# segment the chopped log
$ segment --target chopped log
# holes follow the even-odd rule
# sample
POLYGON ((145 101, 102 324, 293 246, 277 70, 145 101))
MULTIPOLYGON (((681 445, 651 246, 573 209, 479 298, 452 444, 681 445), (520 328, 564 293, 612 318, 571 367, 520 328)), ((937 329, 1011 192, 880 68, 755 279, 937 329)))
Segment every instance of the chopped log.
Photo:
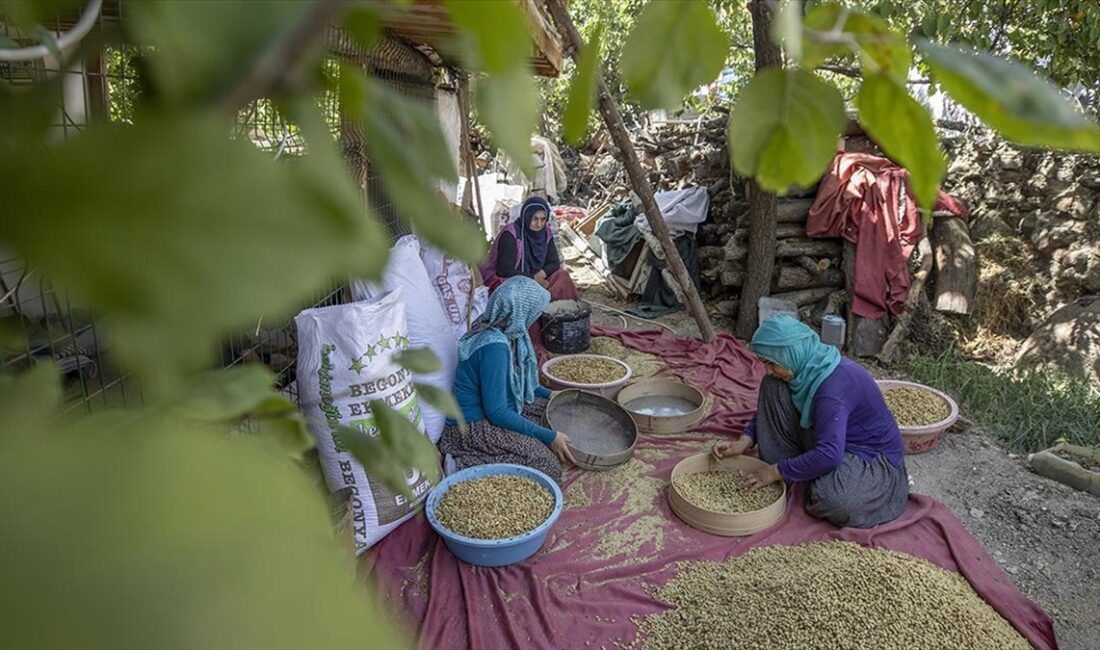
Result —
POLYGON ((843 247, 839 240, 803 239, 786 239, 778 241, 776 255, 780 258, 795 258, 803 256, 818 257, 834 257, 840 255, 843 247))
POLYGON ((796 304, 800 307, 804 306, 811 305, 831 295, 837 289, 834 287, 821 287, 773 294, 771 298, 786 300, 796 304))
POLYGON ((923 289, 932 269, 934 255, 929 241, 926 236, 918 243, 917 252, 920 266, 914 277, 901 315, 897 318, 897 322, 882 348, 877 357, 882 363, 892 363, 895 359, 901 342, 907 333, 909 325, 917 309, 923 289))
POLYGON ((889 316, 873 320, 856 316, 856 329, 852 339, 851 355, 858 357, 866 357, 875 356, 882 348, 887 337, 887 331, 889 316))
POLYGON ((726 265, 719 269, 719 280, 722 285, 726 287, 739 287, 743 286, 746 272, 742 269, 726 265))
POLYGON ((934 308, 938 311, 969 315, 973 308, 978 273, 975 250, 964 221, 958 218, 936 218, 932 233, 932 243, 936 265, 934 308))
POLYGON ((831 264, 831 260, 827 258, 816 260, 807 256, 800 256, 794 260, 799 266, 808 272, 815 275, 820 274, 830 268, 831 264))
MULTIPOLYGON (((776 258, 821 257, 835 257, 840 255, 842 251, 842 244, 837 240, 827 240, 792 238, 777 240, 776 258)), ((747 241, 745 237, 738 236, 734 235, 723 246, 724 251, 723 256, 726 261, 745 261, 748 252, 747 247, 747 241)))
POLYGON ((772 290, 778 292, 821 287, 841 287, 844 283, 844 274, 838 269, 830 269, 826 272, 818 273, 812 273, 803 268, 784 266, 779 266, 776 270, 772 285, 772 290))
POLYGON ((777 203, 777 223, 790 223, 799 222, 803 223, 807 220, 809 211, 813 203, 813 199, 780 199, 777 203))
MULTIPOLYGON (((804 226, 800 224, 781 224, 776 226, 776 239, 789 239, 794 238, 807 239, 806 231, 804 226)), ((748 229, 739 229, 734 231, 733 237, 738 237, 744 240, 748 240, 748 229)))

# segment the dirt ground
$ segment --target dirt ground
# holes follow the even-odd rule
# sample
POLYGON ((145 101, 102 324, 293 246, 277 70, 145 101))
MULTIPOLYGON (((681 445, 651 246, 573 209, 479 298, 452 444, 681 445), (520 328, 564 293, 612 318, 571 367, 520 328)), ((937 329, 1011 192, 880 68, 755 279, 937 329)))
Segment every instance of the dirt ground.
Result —
MULTIPOLYGON (((906 458, 914 491, 931 496, 949 507, 1014 581, 1018 588, 1045 609, 1054 620, 1060 647, 1070 650, 1100 650, 1100 499, 1031 473, 1026 467, 1026 460, 999 447, 978 422, 970 432, 948 434, 936 450, 906 458)), ((623 310, 629 305, 611 296, 600 277, 570 249, 562 251, 579 289, 587 300, 623 310)), ((593 325, 646 329, 653 326, 593 306, 593 325)), ((694 322, 684 311, 663 317, 658 321, 683 335, 698 336, 694 322)), ((732 322, 714 311, 712 307, 711 319, 717 331, 731 331, 732 322)))

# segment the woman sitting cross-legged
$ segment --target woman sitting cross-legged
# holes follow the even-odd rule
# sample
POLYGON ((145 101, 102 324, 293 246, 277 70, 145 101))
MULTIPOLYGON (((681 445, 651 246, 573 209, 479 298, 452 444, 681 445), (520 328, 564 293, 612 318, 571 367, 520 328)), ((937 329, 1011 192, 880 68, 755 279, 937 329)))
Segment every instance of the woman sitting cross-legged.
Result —
POLYGON ((528 330, 550 302, 550 294, 529 277, 517 276, 504 281, 492 294, 486 310, 459 344, 459 358, 453 392, 469 428, 464 435, 453 421, 448 421, 438 447, 448 458, 447 463, 457 469, 488 463, 511 463, 525 465, 544 472, 560 484, 562 479, 560 460, 574 460, 568 448, 569 437, 537 424, 545 412, 550 391, 538 384, 537 358, 528 330))
POLYGON ((790 316, 780 315, 769 317, 752 336, 751 349, 763 359, 768 371, 760 387, 757 414, 738 440, 716 444, 712 453, 718 458, 743 454, 755 443, 760 458, 770 465, 749 475, 748 484, 757 487, 780 481, 803 482, 807 487, 806 512, 836 525, 864 528, 891 521, 901 515, 908 499, 909 485, 903 458, 904 448, 898 426, 871 374, 855 362, 841 356, 836 348, 822 343, 814 330, 790 316))
POLYGON ((523 276, 531 278, 550 292, 551 300, 574 300, 578 298, 577 290, 567 270, 562 267, 560 255, 553 238, 549 224, 551 208, 544 198, 534 196, 527 199, 522 205, 519 218, 513 223, 507 225, 494 240, 485 264, 481 268, 484 282, 491 292, 508 277, 523 276))

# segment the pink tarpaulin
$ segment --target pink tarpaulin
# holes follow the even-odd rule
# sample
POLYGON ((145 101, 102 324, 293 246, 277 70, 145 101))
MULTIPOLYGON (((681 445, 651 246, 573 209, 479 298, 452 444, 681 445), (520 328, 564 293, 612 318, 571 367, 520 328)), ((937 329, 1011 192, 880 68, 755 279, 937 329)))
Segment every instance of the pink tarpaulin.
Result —
MULTIPOLYGON (((802 507, 802 490, 796 486, 788 497, 787 515, 779 525, 747 538, 723 538, 689 528, 669 510, 666 495, 670 470, 685 456, 707 450, 714 435, 694 433, 672 436, 643 436, 631 461, 608 472, 567 471, 565 483, 565 508, 540 552, 519 565, 494 569, 472 567, 456 560, 420 516, 399 528, 372 550, 369 559, 380 588, 391 604, 404 610, 422 648, 610 648, 637 640, 635 619, 668 608, 650 594, 677 574, 677 562, 696 560, 721 561, 759 546, 826 540, 842 540, 909 553, 966 576, 977 592, 1039 649, 1057 648, 1051 621, 1041 609, 1021 594, 952 513, 928 497, 914 495, 901 519, 872 529, 839 529, 808 516, 802 507)), ((663 334, 614 332, 626 345, 661 355, 670 369, 719 392, 723 403, 741 406, 737 413, 712 422, 742 423, 748 420, 759 372, 749 352, 728 336, 708 345, 663 334)))

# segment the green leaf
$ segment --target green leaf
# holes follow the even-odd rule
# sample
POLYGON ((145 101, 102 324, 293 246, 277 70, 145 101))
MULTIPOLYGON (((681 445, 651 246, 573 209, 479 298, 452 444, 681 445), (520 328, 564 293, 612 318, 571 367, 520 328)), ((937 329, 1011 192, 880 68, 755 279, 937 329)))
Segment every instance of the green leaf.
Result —
POLYGON ((57 366, 51 362, 39 364, 16 376, 4 374, 0 375, 0 413, 3 413, 9 429, 15 431, 22 427, 32 426, 46 422, 55 417, 62 402, 61 385, 57 366))
POLYGON ((409 348, 396 355, 394 359, 396 363, 409 370, 415 373, 424 374, 429 374, 439 371, 442 367, 442 363, 430 348, 409 348))
POLYGON ((739 173, 755 177, 764 189, 781 193, 796 185, 805 187, 813 184, 825 170, 835 154, 837 141, 846 123, 843 99, 834 87, 805 70, 787 70, 773 68, 760 71, 742 92, 730 115, 727 137, 733 163, 739 173))
POLYGON ((254 437, 226 438, 222 433, 180 426, 171 419, 145 418, 122 426, 117 417, 99 417, 14 430, 6 416, 0 424, 0 517, 5 524, 0 546, 0 611, 9 612, 0 631, 0 645, 7 647, 318 647, 408 647, 390 618, 354 578, 355 562, 335 539, 327 505, 301 467, 254 437), (304 595, 323 596, 324 606, 303 606, 304 595), (80 553, 72 553, 74 531, 79 531, 80 553), (56 625, 58 606, 64 607, 65 625, 56 625))
POLYGON ((646 5, 624 44, 620 60, 620 70, 629 89, 644 108, 678 109, 686 95, 702 85, 712 82, 720 74, 729 50, 729 38, 717 25, 714 14, 703 0, 683 0, 678 2, 652 1, 646 5))
POLYGON ((812 70, 832 57, 847 58, 854 55, 869 72, 892 75, 904 80, 912 63, 912 54, 908 44, 902 35, 894 31, 880 18, 831 3, 817 6, 806 16, 804 26, 802 66, 812 70), (822 39, 822 33, 835 31, 838 27, 841 35, 849 38, 850 43, 836 42, 832 39, 822 39))
POLYGON ((939 183, 947 169, 947 163, 940 149, 932 120, 926 109, 910 95, 904 87, 891 78, 880 75, 870 75, 865 78, 857 98, 857 103, 862 124, 886 154, 909 170, 912 189, 919 205, 929 211, 933 208, 939 183))
POLYGON ((441 475, 438 451, 426 436, 402 414, 390 408, 382 400, 373 400, 370 405, 378 435, 353 427, 339 427, 335 434, 337 445, 345 448, 358 460, 368 474, 378 479, 391 490, 407 497, 412 495, 406 478, 407 469, 412 467, 435 482, 441 475))
POLYGON ((263 437, 273 442, 291 458, 299 459, 309 450, 314 447, 314 440, 310 434, 304 418, 295 408, 293 404, 287 401, 291 407, 291 411, 285 411, 278 415, 264 416, 253 416, 252 421, 258 428, 258 433, 263 437))
POLYGON ((1055 86, 1022 64, 963 46, 942 46, 922 39, 917 46, 943 88, 957 101, 971 111, 990 127, 1008 139, 1025 146, 1043 146, 1100 153, 1100 127, 1074 108, 1055 86))
POLYGON ((569 92, 568 102, 562 119, 565 140, 573 144, 579 144, 583 138, 588 124, 589 112, 593 104, 597 82, 597 76, 600 71, 600 59, 601 41, 604 27, 602 21, 597 26, 587 44, 581 49, 573 79, 569 92))
POLYGON ((802 66, 808 69, 814 69, 832 57, 843 57, 849 53, 848 47, 841 43, 818 39, 819 33, 843 30, 848 14, 841 16, 846 8, 834 3, 828 3, 816 6, 806 14, 803 20, 802 45, 802 55, 799 60, 802 66))
POLYGON ((430 385, 419 383, 414 384, 421 399, 442 413, 457 421, 460 429, 465 433, 466 425, 464 417, 453 394, 430 385))
POLYGON ((533 46, 527 20, 516 2, 471 2, 467 0, 448 0, 445 4, 453 22, 462 35, 472 40, 478 60, 469 64, 475 69, 491 73, 510 73, 528 66, 526 62, 531 55, 533 46))
POLYGON ((349 10, 344 18, 344 27, 362 47, 369 49, 374 47, 382 33, 383 25, 382 18, 374 8, 356 6, 349 10))
POLYGON ((802 3, 791 0, 782 0, 777 16, 774 22, 772 35, 775 42, 780 43, 791 59, 796 61, 802 58, 802 3))
POLYGON ((232 422, 242 418, 268 399, 277 394, 273 393, 274 374, 267 368, 256 363, 228 368, 203 372, 191 377, 190 384, 180 400, 172 405, 172 410, 182 416, 202 422, 232 422))
POLYGON ((151 67, 157 88, 171 102, 208 101, 224 95, 247 74, 272 43, 294 28, 314 4, 306 0, 285 0, 263 4, 262 11, 250 2, 193 2, 189 0, 142 0, 127 8, 127 23, 135 35, 135 41, 152 47, 151 67))
POLYGON ((390 244, 380 225, 367 217, 342 161, 312 155, 291 164, 278 163, 246 143, 229 140, 227 123, 207 116, 160 118, 150 115, 134 126, 97 128, 48 150, 29 147, 16 158, 0 157, 0 174, 6 179, 5 208, 21 218, 0 220, 0 236, 48 277, 110 318, 114 352, 127 368, 137 371, 152 389, 166 389, 181 372, 206 368, 216 342, 228 331, 254 326, 260 317, 285 315, 301 307, 316 290, 340 276, 380 277, 390 244), (58 178, 66 178, 66 192, 55 191, 58 178))
POLYGON ((496 73, 479 80, 475 90, 479 118, 489 127, 494 140, 512 159, 529 178, 534 175, 534 165, 530 139, 536 127, 539 113, 539 97, 537 85, 527 68, 501 73, 496 73))
POLYGON ((18 125, 18 128, 0 128, 0 158, 11 156, 16 148, 22 146, 39 146, 46 138, 51 126, 55 121, 57 108, 61 102, 61 76, 57 76, 50 80, 32 85, 28 88, 19 88, 8 83, 0 81, 0 124, 18 125))
POLYGON ((379 175, 386 193, 396 206, 400 215, 411 223, 419 235, 437 247, 469 263, 479 263, 483 257, 487 246, 484 236, 476 226, 456 212, 438 192, 438 179, 457 181, 457 170, 432 105, 401 96, 383 84, 352 75, 357 80, 346 83, 363 83, 368 104, 363 116, 367 142, 372 164, 379 168, 379 175))

